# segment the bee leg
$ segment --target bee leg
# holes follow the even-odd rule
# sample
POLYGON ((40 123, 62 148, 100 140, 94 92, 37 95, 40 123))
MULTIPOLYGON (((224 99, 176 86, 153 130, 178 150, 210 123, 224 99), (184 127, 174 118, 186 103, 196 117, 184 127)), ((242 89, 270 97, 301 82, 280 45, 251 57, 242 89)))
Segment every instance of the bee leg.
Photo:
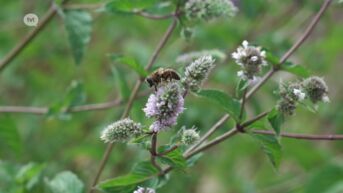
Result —
POLYGON ((157 87, 158 86, 154 85, 155 92, 157 92, 157 87))

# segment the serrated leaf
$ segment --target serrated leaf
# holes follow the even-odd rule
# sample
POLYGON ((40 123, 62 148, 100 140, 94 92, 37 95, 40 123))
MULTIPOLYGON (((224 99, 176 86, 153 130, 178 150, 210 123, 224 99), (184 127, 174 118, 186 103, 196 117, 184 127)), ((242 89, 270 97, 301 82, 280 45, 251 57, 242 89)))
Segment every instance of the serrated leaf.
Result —
POLYGON ((22 145, 21 141, 15 122, 8 116, 2 116, 4 115, 0 116, 0 153, 1 157, 7 157, 11 154, 19 155, 22 149, 22 145))
POLYGON ((134 166, 132 170, 129 174, 101 182, 98 186, 99 189, 105 192, 114 193, 125 193, 129 191, 133 192, 134 187, 135 188, 140 184, 152 179, 152 178, 156 177, 159 172, 150 162, 140 162, 134 166))
POLYGON ((105 8, 108 12, 117 13, 131 13, 136 10, 142 10, 150 7, 154 5, 157 1, 158 0, 113 0, 107 3, 106 2, 105 8))
POLYGON ((303 78, 306 78, 310 76, 311 74, 305 67, 300 65, 296 65, 290 62, 285 62, 282 66, 281 64, 281 69, 285 71, 289 72, 295 75, 299 76, 303 78))
MULTIPOLYGON (((183 156, 182 151, 178 148, 161 157, 157 157, 157 158, 162 164, 166 164, 173 167, 177 169, 182 169, 182 170, 186 168, 187 167, 187 163, 185 158, 183 156)), ((164 151, 170 148, 172 147, 170 147, 164 150, 164 151)), ((161 152, 163 152, 162 150, 161 152)))
POLYGON ((240 102, 232 97, 221 91, 217 90, 202 90, 196 94, 207 99, 211 102, 217 105, 222 108, 228 113, 237 121, 238 121, 240 112, 240 102))
POLYGON ((148 74, 148 73, 141 64, 140 64, 133 58, 120 55, 115 54, 111 54, 110 57, 113 62, 121 64, 125 64, 126 65, 130 68, 136 72, 142 77, 146 77, 148 74))
POLYGON ((277 168, 278 168, 279 165, 281 160, 282 154, 282 149, 280 144, 278 140, 275 136, 269 135, 251 134, 250 135, 260 143, 262 149, 269 159, 274 167, 277 168))
POLYGON ((69 171, 63 171, 55 176, 52 180, 49 181, 48 179, 46 182, 47 186, 52 193, 82 193, 84 190, 84 185, 83 183, 76 175, 69 171))
POLYGON ((130 94, 131 90, 130 92, 129 86, 125 77, 125 73, 118 67, 112 66, 112 73, 115 79, 115 81, 120 91, 121 97, 122 99, 127 100, 129 98, 130 94))
POLYGON ((71 117, 70 116, 66 111, 71 107, 82 104, 85 100, 86 97, 84 92, 83 85, 83 84, 77 81, 72 81, 71 85, 69 86, 65 95, 61 100, 57 102, 50 106, 49 110, 47 115, 51 117, 53 116, 57 116, 61 119, 68 119, 71 117))
POLYGON ((69 10, 64 12, 64 21, 66 30, 68 34, 69 43, 70 43, 75 62, 76 64, 80 64, 84 55, 85 50, 86 46, 90 41, 91 37, 92 25, 92 19, 91 15, 87 12, 83 10, 69 10))
POLYGON ((267 117, 269 122, 276 134, 277 135, 279 135, 281 131, 281 127, 284 121, 284 117, 282 113, 281 113, 275 109, 274 109, 270 112, 269 112, 267 117))

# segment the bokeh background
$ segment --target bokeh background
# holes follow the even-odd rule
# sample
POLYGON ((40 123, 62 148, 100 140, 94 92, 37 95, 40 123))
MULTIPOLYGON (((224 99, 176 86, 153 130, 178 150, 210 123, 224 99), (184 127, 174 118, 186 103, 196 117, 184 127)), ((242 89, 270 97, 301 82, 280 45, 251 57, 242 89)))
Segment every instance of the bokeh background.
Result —
MULTIPOLYGON (((136 73, 126 66, 112 62, 108 54, 123 54, 137 59, 144 66, 171 20, 151 20, 138 16, 113 14, 92 9, 87 9, 93 17, 91 40, 80 65, 75 64, 62 18, 57 15, 36 38, 0 73, 0 106, 15 106, 54 107, 67 97, 68 89, 73 82, 79 82, 77 104, 89 104, 106 102, 124 98, 129 93, 138 77, 136 73), (128 91, 125 95, 117 81, 125 79, 128 91), (118 80, 118 74, 125 75, 118 80)), ((283 156, 279 170, 274 169, 256 141, 247 135, 238 135, 207 151, 195 166, 184 173, 172 173, 170 182, 157 192, 164 193, 182 192, 187 193, 312 193, 336 193, 343 192, 343 141, 305 141, 283 138, 282 140, 283 156)), ((101 130, 108 124, 118 119, 125 108, 125 103, 102 110, 73 113, 58 113, 41 114, 0 112, 0 193, 29 192, 44 192, 44 179, 50 179, 60 171, 69 170, 75 173, 85 184, 89 184, 94 175, 106 146, 99 138, 101 130), (20 170, 31 165, 43 168, 34 182, 20 177, 20 170)), ((222 19, 211 22, 202 22, 195 26, 193 37, 187 40, 181 36, 181 27, 179 26, 157 60, 155 66, 172 67, 182 73, 183 66, 177 63, 176 59, 179 55, 194 51, 217 49, 227 54, 228 58, 222 62, 218 61, 217 65, 206 84, 205 88, 217 88, 233 95, 238 80, 236 73, 239 68, 230 57, 230 53, 245 39, 254 44, 260 45, 272 52, 275 56, 280 56, 287 51, 304 30, 311 17, 320 8, 321 0, 241 0, 236 2, 240 10, 235 18, 222 19)), ((327 11, 310 37, 289 60, 304 66, 315 75, 323 77, 329 86, 331 103, 320 105, 317 113, 313 113, 302 107, 298 108, 295 116, 288 117, 282 131, 298 133, 343 133, 343 82, 341 77, 343 68, 343 6, 335 1, 327 11)), ((27 12, 34 12, 41 18, 50 6, 50 2, 42 0, 9 1, 0 0, 0 58, 4 57, 32 28, 24 25, 22 19, 27 12)), ((186 110, 179 119, 178 124, 174 129, 161 134, 159 141, 162 144, 183 125, 187 127, 196 126, 202 134, 207 130, 225 113, 221 109, 191 95, 186 100, 186 110)), ((146 159, 148 154, 133 145, 117 144, 105 169, 102 179, 126 174, 136 161, 146 159)), ((276 104, 277 97, 274 93, 280 80, 294 80, 298 78, 286 72, 279 72, 251 98, 247 105, 250 117, 271 108, 276 104)), ((148 96, 142 96, 134 102, 130 117, 147 125, 152 121, 145 118, 142 111, 148 96)), ((97 4, 103 1, 75 0, 69 4, 97 4)), ((229 121, 222 126, 216 134, 223 133, 231 128, 233 123, 229 121)), ((149 86, 145 85, 140 89, 144 93, 149 92, 149 86)))

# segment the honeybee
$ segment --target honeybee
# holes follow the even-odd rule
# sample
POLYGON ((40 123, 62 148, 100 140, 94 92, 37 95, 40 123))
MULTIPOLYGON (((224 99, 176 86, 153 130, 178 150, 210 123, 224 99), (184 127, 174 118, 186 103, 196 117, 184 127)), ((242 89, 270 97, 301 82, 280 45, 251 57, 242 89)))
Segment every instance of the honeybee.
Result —
POLYGON ((180 77, 175 70, 168 68, 166 69, 164 68, 160 68, 156 70, 147 77, 146 80, 150 87, 154 86, 156 92, 157 88, 157 86, 161 83, 167 81, 176 80, 180 80, 180 77))

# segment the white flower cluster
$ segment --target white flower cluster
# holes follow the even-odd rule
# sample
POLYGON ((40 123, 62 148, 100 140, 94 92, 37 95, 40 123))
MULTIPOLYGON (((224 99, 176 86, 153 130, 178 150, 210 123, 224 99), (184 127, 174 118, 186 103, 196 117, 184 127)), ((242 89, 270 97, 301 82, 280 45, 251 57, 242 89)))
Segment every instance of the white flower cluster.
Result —
POLYGON ((132 193, 155 193, 155 190, 151 188, 149 188, 137 187, 139 188, 132 193))
POLYGON ((185 130, 184 131, 181 138, 181 142, 186 145, 191 145, 195 143, 195 142, 199 140, 200 137, 199 134, 194 127, 193 128, 185 130))
POLYGON ((296 89, 293 89, 293 93, 299 100, 300 101, 304 100, 306 96, 305 92, 301 91, 303 90, 298 89, 294 88, 296 89))
POLYGON ((140 123, 136 123, 132 120, 128 118, 125 119, 121 120, 120 120, 109 125, 102 131, 100 138, 106 143, 111 142, 109 143, 116 142, 125 142, 129 140, 131 138, 140 135, 142 132, 142 127, 140 123))
POLYGON ((327 102, 325 103, 330 102, 330 100, 328 96, 328 87, 323 79, 324 78, 322 78, 315 76, 304 80, 302 84, 308 95, 310 99, 313 103, 316 103, 320 101, 327 102))
POLYGON ((203 83, 207 78, 210 72, 213 68, 215 65, 215 60, 211 55, 207 55, 199 58, 194 61, 189 65, 186 67, 185 71, 185 75, 183 79, 181 80, 184 86, 195 92, 198 91, 203 83))
POLYGON ((242 43, 242 46, 239 46, 236 51, 232 53, 232 58, 236 60, 235 61, 237 64, 241 66, 242 70, 237 72, 237 74, 240 78, 245 79, 254 80, 256 75, 261 71, 261 66, 266 66, 267 64, 266 59, 265 61, 266 53, 266 52, 261 49, 261 47, 250 46, 248 42, 249 41, 244 40, 242 43))
POLYGON ((296 108, 297 103, 306 99, 307 97, 314 104, 320 101, 325 102, 329 102, 328 92, 328 88, 324 80, 319 77, 314 76, 306 79, 301 82, 292 83, 288 85, 280 83, 280 90, 279 95, 280 93, 281 99, 277 105, 277 109, 284 114, 289 115, 293 115, 296 108))
POLYGON ((306 97, 306 95, 302 87, 301 83, 295 82, 297 83, 292 83, 288 85, 286 85, 282 83, 280 83, 280 89, 279 93, 281 97, 277 105, 277 109, 284 114, 289 115, 293 115, 296 108, 297 103, 300 101, 304 100, 306 97))
POLYGON ((205 21, 211 20, 222 17, 231 17, 235 16, 238 10, 235 6, 231 1, 232 0, 188 0, 185 5, 185 10, 186 14, 189 19, 194 19, 207 20, 205 21))

